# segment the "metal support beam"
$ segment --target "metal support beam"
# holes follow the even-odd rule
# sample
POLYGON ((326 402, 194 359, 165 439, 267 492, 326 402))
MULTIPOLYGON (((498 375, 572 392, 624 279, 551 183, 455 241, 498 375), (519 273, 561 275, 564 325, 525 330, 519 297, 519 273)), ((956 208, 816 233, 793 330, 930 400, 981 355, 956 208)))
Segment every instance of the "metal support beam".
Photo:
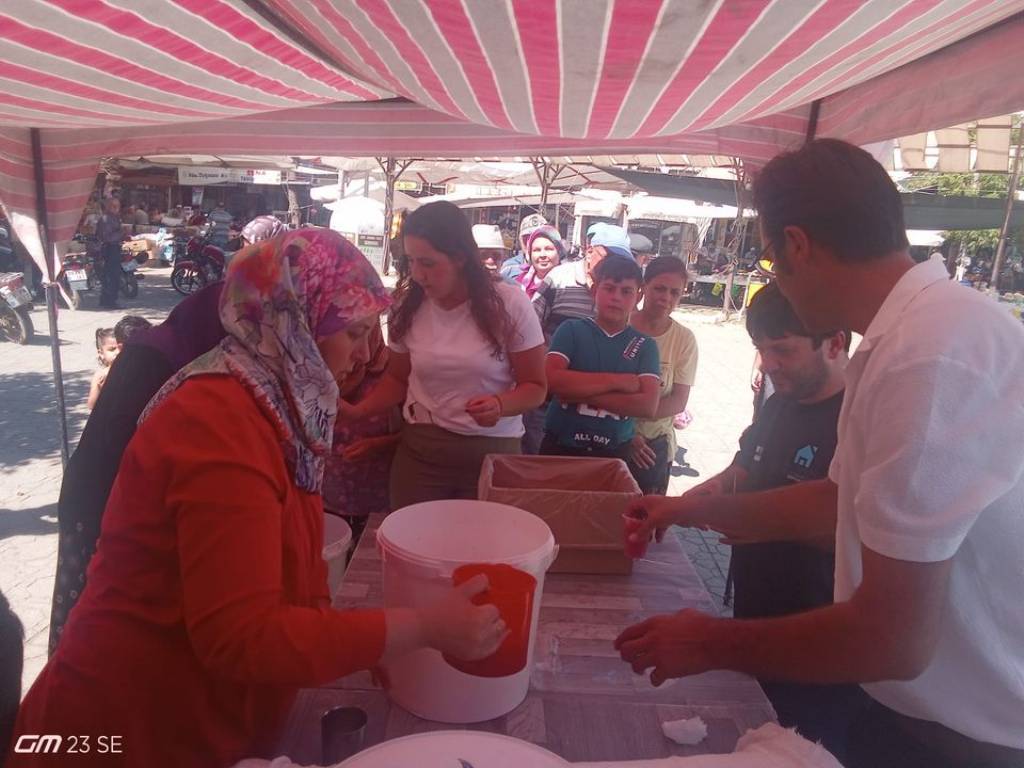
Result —
POLYGON ((40 132, 38 128, 31 128, 30 132, 32 151, 36 198, 36 220, 46 265, 46 281, 45 289, 53 375, 60 428, 60 445, 62 465, 66 466, 69 456, 69 439, 64 387, 63 383, 57 319, 57 305, 58 287, 54 270, 54 257, 48 237, 48 223, 40 132))

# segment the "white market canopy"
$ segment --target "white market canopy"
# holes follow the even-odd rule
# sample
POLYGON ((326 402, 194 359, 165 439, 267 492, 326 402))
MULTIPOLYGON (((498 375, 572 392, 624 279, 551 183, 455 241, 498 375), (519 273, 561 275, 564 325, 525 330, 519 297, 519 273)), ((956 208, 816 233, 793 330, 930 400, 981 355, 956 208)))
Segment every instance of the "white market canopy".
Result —
POLYGON ((863 144, 1008 113, 1024 107, 1024 0, 723 0, 711 4, 682 0, 509 0, 369 2, 365 0, 199 0, 19 0, 0 7, 0 199, 19 235, 39 262, 44 261, 34 224, 45 213, 50 241, 66 241, 75 230, 101 158, 159 155, 482 157, 669 155, 735 156, 756 165, 803 141, 809 130, 863 144), (37 197, 35 168, 41 168, 46 185, 37 197))

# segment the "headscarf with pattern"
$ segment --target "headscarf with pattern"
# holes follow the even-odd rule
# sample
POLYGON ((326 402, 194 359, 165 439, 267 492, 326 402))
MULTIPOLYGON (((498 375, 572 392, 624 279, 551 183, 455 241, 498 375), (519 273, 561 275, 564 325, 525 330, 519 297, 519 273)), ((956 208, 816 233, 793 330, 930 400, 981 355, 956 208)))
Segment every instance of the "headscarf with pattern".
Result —
POLYGON ((220 318, 227 335, 219 345, 175 374, 151 401, 143 413, 140 422, 189 377, 210 374, 228 374, 240 379, 275 426, 296 486, 308 492, 319 492, 322 480, 324 460, 331 448, 339 394, 337 384, 321 355, 316 343, 344 329, 349 323, 382 310, 390 304, 390 296, 371 265, 356 247, 338 234, 326 229, 301 229, 241 249, 231 261, 221 297, 220 318))

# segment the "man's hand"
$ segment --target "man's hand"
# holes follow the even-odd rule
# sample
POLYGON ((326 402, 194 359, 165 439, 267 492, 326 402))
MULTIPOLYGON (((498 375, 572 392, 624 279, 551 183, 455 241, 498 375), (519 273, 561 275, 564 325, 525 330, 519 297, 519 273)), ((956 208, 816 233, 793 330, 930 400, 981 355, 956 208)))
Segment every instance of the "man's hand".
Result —
POLYGON ((680 507, 684 505, 680 497, 672 497, 649 495, 635 499, 628 505, 625 514, 640 519, 641 524, 634 533, 629 536, 631 540, 638 543, 648 541, 653 532, 657 541, 661 541, 667 528, 672 525, 680 522, 680 507))
POLYGON ((650 682, 655 686, 659 686, 668 679, 698 674, 715 668, 707 648, 710 628, 718 619, 692 609, 687 609, 674 614, 654 617, 624 630, 614 642, 615 649, 619 651, 621 658, 638 674, 643 674, 651 668, 650 682))
POLYGON ((649 469, 655 466, 656 454, 650 447, 645 438, 640 435, 636 435, 631 442, 630 451, 630 456, 632 463, 642 469, 649 469))

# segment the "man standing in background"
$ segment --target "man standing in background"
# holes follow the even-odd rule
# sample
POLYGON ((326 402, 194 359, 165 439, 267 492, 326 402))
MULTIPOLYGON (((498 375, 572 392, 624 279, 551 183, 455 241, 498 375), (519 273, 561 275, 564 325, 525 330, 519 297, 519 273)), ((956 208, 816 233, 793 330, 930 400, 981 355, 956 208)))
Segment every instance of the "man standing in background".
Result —
POLYGON ((116 198, 111 198, 106 201, 105 212, 96 224, 96 236, 99 243, 102 275, 100 306, 109 309, 119 308, 116 302, 121 278, 121 248, 123 240, 120 213, 120 201, 116 198))

